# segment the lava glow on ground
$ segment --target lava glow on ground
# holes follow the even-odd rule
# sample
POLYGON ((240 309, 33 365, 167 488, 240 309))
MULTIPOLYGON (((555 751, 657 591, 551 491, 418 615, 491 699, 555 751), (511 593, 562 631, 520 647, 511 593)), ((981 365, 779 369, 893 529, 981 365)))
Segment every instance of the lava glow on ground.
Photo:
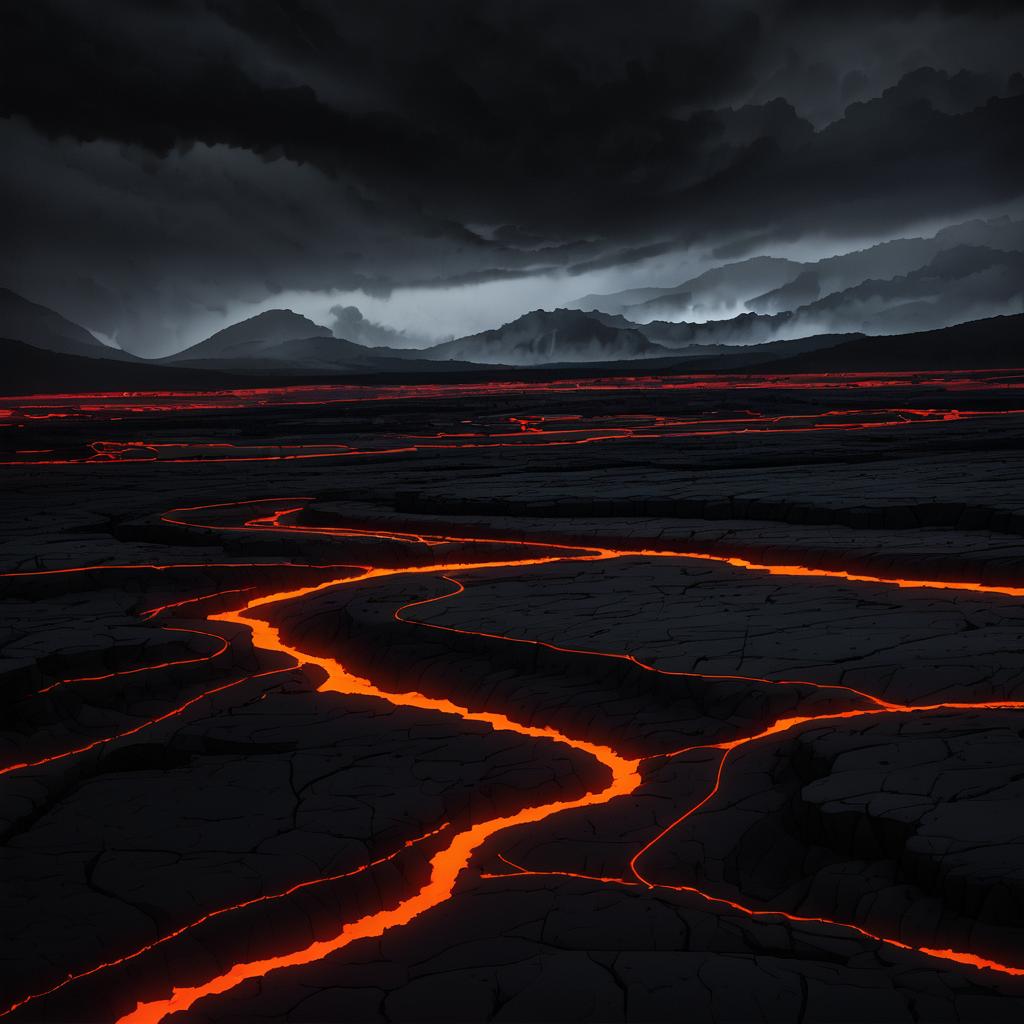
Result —
POLYGON ((177 730, 261 700, 289 675, 303 678, 316 699, 412 713, 568 753, 593 770, 552 795, 532 798, 529 790, 415 829, 341 869, 302 875, 240 899, 199 897, 196 912, 136 939, 129 928, 116 946, 67 953, 12 988, 2 1013, 22 1019, 59 1019, 80 987, 94 1000, 83 1018, 155 1023, 194 1008, 201 1014, 257 978, 263 985, 336 957, 366 958, 384 933, 415 927, 427 934, 466 886, 511 890, 530 882, 558 888, 577 883, 754 922, 808 928, 858 949, 881 949, 906 968, 959 971, 968 985, 1013 984, 1024 972, 1021 950, 944 940, 941 921, 932 927, 829 913, 732 895, 703 878, 699 865, 685 877, 665 875, 658 858, 687 824, 729 798, 730 770, 747 750, 785 746, 817 726, 853 733, 876 722, 958 721, 975 714, 1024 712, 1024 700, 976 684, 970 699, 906 700, 865 672, 814 677, 666 669, 612 639, 592 647, 487 628, 433 621, 443 609, 468 606, 474 581, 510 578, 540 588, 555 567, 622 573, 637 565, 726 574, 737 588, 768 579, 785 594, 809 587, 859 589, 865 600, 970 601, 979 620, 1024 600, 1024 580, 987 578, 865 568, 864 558, 799 556, 807 537, 794 532, 790 558, 750 554, 756 543, 689 547, 681 539, 599 541, 563 522, 547 539, 534 525, 517 532, 458 523, 456 514, 331 519, 317 504, 321 491, 349 487, 353 499, 380 501, 397 474, 472 481, 493 457, 522 460, 521 471, 558 470, 567 453, 593 467, 663 456, 715 459, 781 460, 787 444, 830 444, 839 473, 868 456, 843 444, 902 445, 913 455, 947 442, 1024 421, 1024 373, 1007 372, 776 377, 641 377, 525 383, 276 388, 226 392, 35 396, 2 399, 4 424, 30 439, 7 449, 3 471, 21 475, 23 514, 39 516, 38 502, 72 484, 101 502, 79 530, 101 530, 153 557, 70 562, 67 543, 55 555, 8 560, 3 582, 35 600, 134 582, 136 623, 161 631, 170 653, 153 658, 128 646, 114 669, 27 673, 33 684, 20 700, 34 722, 0 767, 4 785, 81 786, 125 743, 167 743, 177 730), (624 741, 596 715, 589 731, 544 708, 500 710, 465 684, 440 693, 432 682, 417 689, 415 664, 404 680, 365 657, 352 660, 344 642, 331 651, 293 626, 301 609, 380 587, 391 631, 414 642, 470 644, 490 652, 529 651, 651 678, 661 687, 716 685, 765 694, 765 707, 784 690, 784 711, 683 744, 652 738, 624 741), (657 786, 657 771, 693 766, 695 795, 665 811, 672 794, 660 796, 659 815, 614 840, 627 851, 616 874, 568 868, 549 843, 525 864, 510 851, 525 831, 586 808, 596 833, 615 811, 657 786), (339 916, 332 927, 262 933, 251 957, 237 951, 179 958, 174 949, 239 920, 329 887, 373 876, 415 854, 425 861, 399 892, 381 891, 379 905, 339 916), (407 430, 339 419, 330 437, 302 430, 302 416, 331 417, 369 403, 414 405, 419 419, 407 430), (45 716, 79 713, 75 701, 112 685, 128 716, 118 728, 83 721, 65 736, 45 716), (251 413, 287 416, 288 439, 271 442, 245 434, 251 413), (173 680, 173 694, 132 703, 133 687, 143 680, 173 680), (89 436, 121 419, 146 438, 89 436), (165 480, 156 467, 180 462, 206 475, 165 480), (195 437, 196 427, 213 411, 230 415, 212 436, 195 437), (197 557, 159 560, 160 544, 190 544, 197 557), (675 411, 638 411, 636 404, 669 394, 675 411), (425 596, 393 598, 420 582, 435 588, 425 596), (757 408, 715 405, 716 392, 757 408), (25 483, 28 473, 45 474, 46 492, 25 483), (173 508, 150 504, 183 488, 173 508), (850 406, 829 407, 833 395, 849 392, 850 406), (634 403, 622 410, 603 408, 612 397, 634 403))
POLYGON ((518 396, 667 391, 770 390, 853 390, 898 387, 935 387, 945 391, 964 391, 1024 388, 1024 373, 1015 369, 918 372, 833 373, 784 375, 720 374, 603 377, 544 381, 502 381, 498 382, 378 385, 306 385, 203 391, 150 391, 0 396, 0 420, 85 416, 105 418, 151 412, 206 412, 215 410, 352 403, 518 396))

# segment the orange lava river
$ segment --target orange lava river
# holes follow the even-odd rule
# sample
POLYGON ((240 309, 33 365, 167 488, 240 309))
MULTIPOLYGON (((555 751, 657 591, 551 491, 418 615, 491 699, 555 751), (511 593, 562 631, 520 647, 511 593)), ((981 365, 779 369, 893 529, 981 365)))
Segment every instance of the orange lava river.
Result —
MULTIPOLYGON (((601 806, 634 794, 641 784, 646 763, 706 748, 719 754, 716 778, 700 800, 681 810, 673 822, 645 840, 631 858, 629 876, 610 878, 529 869, 505 859, 509 871, 479 876, 485 880, 523 876, 582 878, 597 883, 677 894, 754 918, 766 917, 845 930, 864 939, 966 968, 1024 977, 1024 963, 1002 963, 960 950, 913 946, 895 938, 866 931, 855 923, 800 916, 768 907, 749 906, 691 886, 651 878, 645 869, 646 855, 676 827, 717 796, 731 755, 742 747, 784 736, 811 723, 946 710, 1024 709, 1024 702, 1008 701, 914 705, 894 703, 862 690, 804 680, 781 680, 662 671, 630 654, 574 648, 528 639, 418 622, 415 610, 463 593, 462 577, 487 569, 513 569, 520 573, 555 563, 613 562, 630 558, 715 562, 739 571, 798 579, 821 578, 900 588, 966 591, 999 600, 1024 598, 1024 587, 923 579, 898 579, 797 565, 761 564, 744 558, 698 552, 556 545, 532 541, 305 526, 295 521, 307 499, 271 499, 173 510, 164 517, 168 523, 214 530, 236 530, 322 537, 375 537, 417 545, 487 546, 485 557, 405 566, 314 566, 321 579, 308 585, 262 593, 238 587, 192 596, 143 611, 144 619, 212 599, 235 606, 206 616, 214 646, 205 659, 219 658, 228 642, 221 637, 222 628, 248 630, 255 648, 299 667, 320 670, 322 692, 373 698, 387 704, 485 724, 496 731, 552 741, 593 759, 603 770, 603 784, 574 797, 534 804, 460 828, 445 824, 366 864, 354 866, 350 874, 368 871, 416 843, 440 844, 429 858, 429 876, 415 891, 369 914, 339 923, 334 935, 295 946, 283 936, 278 954, 211 968, 204 982, 178 986, 168 977, 165 990, 139 994, 136 1007, 120 1018, 122 1024, 158 1021, 255 978, 318 961, 350 945, 413 922, 451 898, 483 844, 512 830, 576 808, 601 806), (659 674, 836 691, 854 706, 844 710, 784 717, 732 739, 636 758, 549 725, 531 724, 417 691, 401 692, 351 671, 341 659, 313 654, 286 639, 272 620, 275 606, 375 579, 418 575, 444 577, 452 588, 441 596, 408 603, 393 612, 395 619, 417 628, 472 634, 491 641, 542 646, 571 655, 616 659, 659 674), (225 514, 241 517, 225 524, 225 514), (511 553, 495 558, 495 549, 511 553)), ((313 878, 276 893, 212 910, 142 947, 131 949, 55 981, 49 989, 25 995, 3 1009, 6 1014, 88 977, 133 960, 207 922, 260 901, 284 899, 298 889, 348 876, 333 875, 329 878, 313 878)), ((214 687, 130 730, 68 750, 52 751, 0 768, 6 774, 70 757, 186 713, 197 702, 239 686, 256 676, 246 676, 214 687)), ((120 673, 60 680, 51 685, 91 685, 120 673)), ((111 572, 128 568, 114 565, 56 570, 52 573, 111 572)), ((127 670, 119 675, 161 669, 158 665, 127 670)), ((175 566, 131 567, 167 571, 175 566)), ((40 570, 9 576, 48 575, 40 570)))

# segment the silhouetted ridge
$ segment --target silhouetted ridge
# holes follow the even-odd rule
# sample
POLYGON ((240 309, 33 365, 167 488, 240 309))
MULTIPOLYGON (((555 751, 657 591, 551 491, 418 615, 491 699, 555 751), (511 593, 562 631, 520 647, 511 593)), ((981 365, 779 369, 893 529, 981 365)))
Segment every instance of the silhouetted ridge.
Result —
POLYGON ((872 371, 1009 368, 1024 367, 1024 313, 979 320, 940 329, 895 336, 860 337, 823 349, 780 360, 758 364, 757 372, 776 373, 872 371))
POLYGON ((33 302, 6 288, 0 288, 0 337, 18 340, 39 349, 90 357, 132 359, 129 355, 104 344, 84 328, 51 309, 33 302))

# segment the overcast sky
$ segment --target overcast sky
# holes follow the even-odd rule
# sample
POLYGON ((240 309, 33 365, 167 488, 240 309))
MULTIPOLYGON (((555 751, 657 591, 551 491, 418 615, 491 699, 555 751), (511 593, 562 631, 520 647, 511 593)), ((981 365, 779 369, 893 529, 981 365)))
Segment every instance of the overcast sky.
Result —
POLYGON ((817 256, 1007 208, 1024 194, 1024 4, 887 0, 837 4, 797 0, 605 3, 540 0, 446 2, 214 0, 106 0, 99 4, 36 0, 8 7, 0 33, 1 217, 0 282, 145 355, 174 351, 245 315, 283 304, 327 323, 331 307, 344 304, 416 338, 468 333, 593 291, 678 282, 704 267, 759 252, 817 256))

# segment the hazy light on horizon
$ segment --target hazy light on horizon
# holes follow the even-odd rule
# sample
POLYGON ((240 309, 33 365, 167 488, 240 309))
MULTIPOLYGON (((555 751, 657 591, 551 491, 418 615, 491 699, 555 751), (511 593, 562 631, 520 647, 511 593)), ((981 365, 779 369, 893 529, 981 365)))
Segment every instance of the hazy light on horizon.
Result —
MULTIPOLYGON (((641 287, 672 287, 709 269, 752 257, 766 255, 808 262, 858 250, 900 237, 931 237, 943 228, 972 218, 961 217, 924 220, 905 230, 880 235, 837 238, 824 232, 755 247, 735 259, 713 258, 709 253, 682 249, 633 263, 616 265, 581 274, 560 272, 447 286, 396 287, 388 296, 372 295, 357 289, 319 291, 287 290, 269 295, 258 303, 230 303, 223 309, 202 311, 178 336, 187 335, 191 345, 230 325, 271 309, 288 308, 330 329, 333 322, 332 306, 356 306, 366 319, 406 335, 394 344, 413 348, 496 328, 534 309, 552 310, 589 294, 603 294, 641 287)), ((725 318, 747 310, 738 306, 735 310, 694 310, 671 318, 697 322, 725 318)), ((976 210, 976 218, 1021 214, 1022 204, 1014 203, 976 210)))

